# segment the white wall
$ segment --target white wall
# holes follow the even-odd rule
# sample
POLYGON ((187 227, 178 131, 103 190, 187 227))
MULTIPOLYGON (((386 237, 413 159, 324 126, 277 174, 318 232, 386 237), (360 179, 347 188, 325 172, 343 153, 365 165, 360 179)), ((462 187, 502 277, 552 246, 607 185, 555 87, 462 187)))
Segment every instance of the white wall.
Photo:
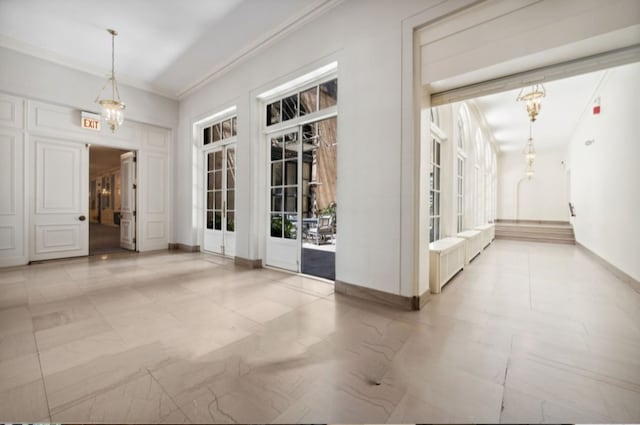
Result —
MULTIPOLYGON (((105 80, 90 74, 75 70, 9 49, 0 46, 0 91, 27 98, 49 102, 55 104, 73 107, 81 110, 99 112, 99 106, 94 101, 105 80)), ((119 85, 122 99, 126 105, 126 119, 169 128, 175 128, 178 120, 178 102, 174 100, 142 90, 124 85, 119 85)))
POLYGON ((566 155, 564 147, 562 148, 537 151, 534 165, 535 175, 530 179, 525 178, 525 162, 524 155, 521 151, 501 152, 498 157, 498 219, 542 220, 557 221, 569 221, 568 200, 566 190, 566 170, 563 164, 566 155))
POLYGON ((335 279, 396 294, 413 295, 412 286, 400 287, 401 139, 401 85, 402 71, 401 50, 402 20, 436 3, 429 0, 414 0, 401 2, 350 0, 343 3, 267 49, 182 101, 180 105, 179 141, 176 147, 176 204, 177 242, 195 246, 198 241, 199 212, 194 211, 200 189, 200 170, 193 168, 199 155, 193 143, 192 123, 231 105, 236 105, 238 118, 237 187, 238 219, 236 256, 247 258, 264 258, 259 241, 264 238, 263 215, 260 210, 265 194, 258 171, 261 166, 258 147, 261 111, 255 109, 255 95, 261 92, 334 60, 338 61, 338 238, 335 279))
POLYGON ((568 163, 571 175, 571 199, 576 209, 576 217, 572 220, 577 241, 635 279, 640 281, 640 172, 637 161, 640 156, 640 144, 637 139, 640 132, 640 121, 637 114, 640 109, 640 63, 610 69, 592 99, 600 97, 601 115, 592 115, 590 108, 586 110, 571 139, 568 149, 568 163), (595 141, 589 146, 584 145, 587 140, 595 141))

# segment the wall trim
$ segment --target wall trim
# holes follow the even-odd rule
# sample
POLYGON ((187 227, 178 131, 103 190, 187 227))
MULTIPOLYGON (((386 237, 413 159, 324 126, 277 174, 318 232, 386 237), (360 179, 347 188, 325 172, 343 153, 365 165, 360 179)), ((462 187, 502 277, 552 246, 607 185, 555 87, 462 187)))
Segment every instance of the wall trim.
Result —
POLYGON ((427 304, 431 296, 429 289, 421 295, 409 297, 385 292, 370 288, 335 280, 335 292, 349 296, 379 303, 405 310, 419 310, 427 304))
POLYGON ((262 260, 260 259, 249 259, 241 257, 235 256, 234 259, 234 263, 239 266, 244 267, 246 267, 252 269, 258 269, 263 267, 262 264, 262 260))
POLYGON ((18 256, 14 257, 9 257, 0 259, 0 268, 5 269, 23 266, 28 264, 28 260, 27 257, 23 256, 18 256))
POLYGON ((377 302, 406 310, 413 310, 414 301, 413 297, 409 297, 385 292, 374 289, 348 283, 337 280, 335 282, 335 292, 369 301, 377 302))
POLYGON ((412 308, 414 310, 420 310, 430 301, 432 296, 434 296, 435 295, 431 293, 430 289, 428 289, 422 294, 418 296, 414 296, 412 300, 413 301, 412 308))
POLYGON ((188 252, 200 252, 200 246, 198 245, 188 245, 180 243, 169 243, 168 245, 168 249, 171 250, 176 250, 188 252))
POLYGON ((640 294, 640 281, 635 279, 631 276, 614 265, 584 245, 576 241, 575 245, 596 260, 600 264, 618 278, 629 285, 634 290, 640 294))

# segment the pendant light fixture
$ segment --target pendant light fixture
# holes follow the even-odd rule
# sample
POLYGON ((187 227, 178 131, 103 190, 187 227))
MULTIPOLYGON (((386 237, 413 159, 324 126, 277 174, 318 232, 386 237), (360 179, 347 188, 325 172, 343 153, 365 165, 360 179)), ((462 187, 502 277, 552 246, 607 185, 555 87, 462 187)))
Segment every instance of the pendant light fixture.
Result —
POLYGON ((525 102, 527 112, 530 118, 531 122, 535 121, 540 111, 541 107, 541 99, 546 96, 546 90, 542 84, 537 84, 531 87, 530 88, 530 92, 524 93, 525 88, 522 88, 516 100, 525 102))
POLYGON ((536 155, 535 149, 533 144, 532 133, 532 121, 529 124, 529 137, 526 144, 523 152, 525 156, 525 161, 526 165, 525 174, 527 178, 531 179, 534 173, 533 165, 536 155))
POLYGON ((119 35, 116 30, 111 29, 107 29, 112 38, 112 62, 111 73, 107 80, 100 91, 95 101, 100 104, 102 108, 101 112, 102 118, 108 125, 113 134, 116 129, 122 125, 124 121, 124 113, 125 105, 121 100, 115 75, 114 66, 115 36, 119 35), (111 86, 111 98, 101 98, 105 89, 110 82, 111 86))

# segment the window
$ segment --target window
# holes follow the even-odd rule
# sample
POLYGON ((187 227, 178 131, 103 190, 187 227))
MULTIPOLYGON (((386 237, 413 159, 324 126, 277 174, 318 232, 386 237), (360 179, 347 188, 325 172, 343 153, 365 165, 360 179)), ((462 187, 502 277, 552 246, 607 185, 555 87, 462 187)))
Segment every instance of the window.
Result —
POLYGON ((266 127, 284 122, 328 108, 337 105, 338 88, 336 79, 331 80, 300 91, 275 101, 266 106, 266 127))
POLYGON ((492 185, 491 174, 487 171, 485 174, 485 217, 484 222, 486 223, 490 221, 491 214, 492 192, 492 185))
POLYGON ((492 159, 492 153, 489 142, 485 142, 485 168, 487 172, 490 172, 491 165, 492 159))
POLYGON ((439 140, 432 137, 431 150, 430 179, 430 223, 429 227, 430 231, 429 236, 429 241, 432 242, 440 239, 440 225, 441 217, 440 208, 441 192, 440 188, 441 166, 441 144, 439 140))
POLYGON ((482 159, 484 151, 483 150, 483 137, 481 132, 479 128, 476 133, 475 153, 476 159, 476 165, 480 166, 482 163, 482 159))
POLYGON ((457 162, 457 232, 460 232, 464 230, 464 168, 465 162, 462 156, 458 155, 457 162))
POLYGON ((465 125, 461 116, 459 116, 458 119, 457 123, 458 127, 458 131, 457 148, 462 151, 464 151, 465 141, 465 125))
POLYGON ((229 117, 222 120, 218 121, 207 127, 203 128, 202 132, 203 136, 203 145, 207 145, 211 143, 221 142, 236 136, 237 134, 237 116, 229 117))
POLYGON ((458 134, 457 145, 458 149, 464 152, 466 147, 466 143, 469 137, 468 133, 469 131, 469 115, 468 110, 466 104, 462 104, 459 110, 458 118, 457 122, 458 130, 458 134))

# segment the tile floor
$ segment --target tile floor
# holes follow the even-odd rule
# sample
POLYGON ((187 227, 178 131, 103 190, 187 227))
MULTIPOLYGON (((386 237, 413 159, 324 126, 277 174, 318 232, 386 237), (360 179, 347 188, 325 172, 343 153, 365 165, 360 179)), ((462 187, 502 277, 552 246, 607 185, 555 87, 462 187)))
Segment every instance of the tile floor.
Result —
POLYGON ((0 422, 222 423, 332 423, 502 422, 513 423, 640 422, 640 296, 575 247, 499 240, 494 243, 419 312, 403 312, 334 294, 330 284, 270 270, 241 270, 226 259, 200 254, 173 253, 58 262, 0 271, 0 422))

